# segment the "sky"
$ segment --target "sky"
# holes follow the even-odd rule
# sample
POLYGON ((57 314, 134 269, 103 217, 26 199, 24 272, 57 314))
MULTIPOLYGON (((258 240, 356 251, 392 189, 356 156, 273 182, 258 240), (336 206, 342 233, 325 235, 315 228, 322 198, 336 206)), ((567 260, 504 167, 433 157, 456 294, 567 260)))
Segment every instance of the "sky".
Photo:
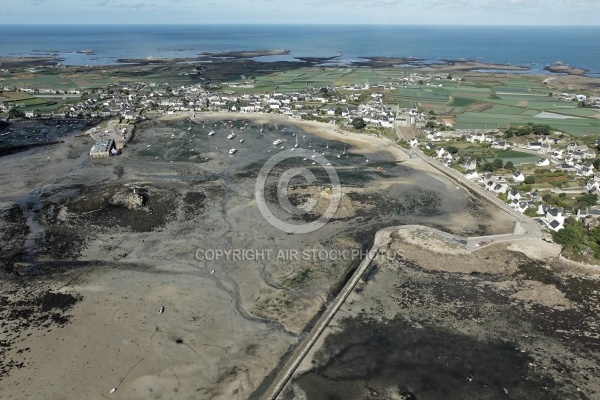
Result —
POLYGON ((0 0, 0 17, 4 23, 23 24, 181 24, 381 24, 488 25, 600 25, 600 0, 94 0, 0 0))

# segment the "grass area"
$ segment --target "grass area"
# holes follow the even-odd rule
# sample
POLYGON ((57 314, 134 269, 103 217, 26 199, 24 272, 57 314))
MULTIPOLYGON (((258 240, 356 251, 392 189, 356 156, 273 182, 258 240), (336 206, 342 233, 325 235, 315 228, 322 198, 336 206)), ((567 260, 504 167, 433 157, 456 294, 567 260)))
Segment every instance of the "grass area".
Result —
MULTIPOLYGON (((509 150, 502 150, 495 153, 498 158, 509 158, 513 159, 524 158, 531 158, 532 154, 521 152, 514 150, 509 150)), ((539 158, 538 156, 534 156, 534 157, 539 158)))
POLYGON ((463 97, 458 97, 453 99, 450 105, 452 106, 459 107, 465 107, 478 102, 477 101, 477 100, 472 99, 463 97))
POLYGON ((1 93, 0 94, 0 101, 5 102, 12 102, 24 100, 32 98, 30 97, 32 96, 28 94, 23 92, 3 92, 1 93))
POLYGON ((461 156, 467 156, 475 158, 479 158, 488 162, 491 162, 495 159, 502 159, 504 164, 510 160, 515 166, 520 166, 524 164, 535 163, 539 160, 539 156, 513 150, 497 150, 490 147, 482 147, 474 146, 470 144, 457 142, 452 145, 457 147, 461 156))

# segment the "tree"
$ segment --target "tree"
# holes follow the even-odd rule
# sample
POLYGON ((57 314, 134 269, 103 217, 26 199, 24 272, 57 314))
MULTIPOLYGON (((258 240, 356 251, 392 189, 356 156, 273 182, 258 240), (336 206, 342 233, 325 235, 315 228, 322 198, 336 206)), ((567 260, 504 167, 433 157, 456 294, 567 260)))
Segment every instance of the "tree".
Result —
POLYGON ((542 199, 544 202, 548 202, 552 199, 552 195, 549 193, 544 193, 546 194, 542 195, 542 199))
POLYGON ((531 132, 536 135, 540 136, 545 135, 549 135, 551 131, 551 127, 548 125, 539 125, 531 124, 531 132))
POLYGON ((531 175, 525 177, 524 183, 530 185, 535 183, 536 181, 535 176, 531 175))
POLYGON ((432 128, 436 127, 436 122, 432 121, 434 120, 429 120, 425 125, 426 128, 432 128))
POLYGON ((600 169, 600 158, 596 159, 595 159, 593 163, 594 167, 596 170, 600 169))
POLYGON ((482 171, 488 171, 492 172, 494 170, 493 167, 492 163, 488 162, 485 162, 482 166, 482 171))
POLYGON ((343 112, 342 108, 338 106, 335 110, 334 113, 337 116, 341 116, 343 112))
POLYGON ((567 248, 571 248, 581 242, 584 237, 584 229, 583 223, 572 218, 568 218, 565 222, 564 228, 558 231, 552 233, 554 241, 559 244, 561 244, 567 248))
POLYGON ((15 118, 23 118, 25 115, 22 111, 18 110, 15 108, 11 108, 8 113, 8 119, 15 118))
POLYGON ((588 206, 591 206, 596 204, 598 200, 598 196, 599 195, 587 193, 589 194, 583 194, 577 198, 577 201, 583 203, 588 206))
POLYGON ((514 170, 514 165, 512 161, 507 161, 504 166, 505 169, 510 170, 514 170))
POLYGON ((502 168, 503 166, 503 160, 501 159, 494 159, 494 161, 492 163, 493 169, 494 171, 502 168))
POLYGON ((363 118, 359 117, 352 119, 352 125, 355 129, 359 130, 364 128, 367 124, 364 120, 363 118))
POLYGON ((454 146, 449 146, 448 148, 448 152, 452 154, 454 154, 458 153, 458 148, 454 146))

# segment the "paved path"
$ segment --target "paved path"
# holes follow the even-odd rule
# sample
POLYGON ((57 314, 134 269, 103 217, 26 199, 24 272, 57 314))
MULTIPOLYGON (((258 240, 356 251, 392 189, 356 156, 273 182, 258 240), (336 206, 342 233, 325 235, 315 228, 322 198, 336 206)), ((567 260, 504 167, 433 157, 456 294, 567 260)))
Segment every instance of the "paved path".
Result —
MULTIPOLYGON (((328 325, 351 292, 352 292, 371 263, 373 257, 365 257, 349 281, 323 314, 314 327, 295 351, 262 398, 265 400, 272 400, 276 399, 296 370, 328 325)), ((370 253, 375 254, 385 245, 390 242, 390 234, 400 228, 398 227, 391 227, 380 230, 376 234, 373 247, 370 253)))
MULTIPOLYGON (((495 196, 485 191, 458 172, 424 155, 420 150, 414 149, 413 153, 426 163, 483 197, 515 219, 515 228, 513 233, 498 235, 465 238, 423 226, 415 226, 391 227, 380 230, 376 234, 371 254, 375 254, 383 247, 391 242, 390 234, 400 229, 420 229, 429 231, 433 233, 447 241, 460 243, 466 246, 467 250, 473 251, 483 247, 482 242, 486 244, 542 237, 540 228, 535 221, 513 210, 495 196)), ((349 281, 323 314, 314 327, 294 352, 263 396, 262 400, 275 400, 295 373, 298 367, 334 317, 366 271, 371 263, 373 257, 367 257, 361 263, 349 281)), ((409 151, 405 150, 409 155, 409 151)))

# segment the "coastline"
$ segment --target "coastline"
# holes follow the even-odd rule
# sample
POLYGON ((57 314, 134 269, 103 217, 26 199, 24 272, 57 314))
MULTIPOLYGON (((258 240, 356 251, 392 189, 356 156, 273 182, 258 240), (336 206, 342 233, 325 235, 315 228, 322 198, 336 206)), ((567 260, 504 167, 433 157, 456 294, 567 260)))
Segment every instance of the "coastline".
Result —
MULTIPOLYGON (((35 381, 28 390, 34 396, 61 397, 65 384, 54 369, 57 361, 74 360, 64 363, 64 373, 72 382, 67 390, 97 397, 118 386, 113 398, 140 399, 180 392, 179 397, 192 398, 199 395, 195 390, 201 385, 203 395, 217 399, 245 398, 259 386, 262 378, 276 368, 282 356, 298 339, 297 330, 302 330, 306 315, 314 315, 328 301, 326 283, 339 271, 323 268, 315 271, 307 287, 303 287, 299 299, 280 287, 296 272, 288 265, 245 264, 243 268, 192 261, 194 246, 222 245, 222 240, 232 240, 234 246, 253 246, 258 238, 274 248, 290 246, 290 238, 277 236, 263 219, 256 219, 251 187, 219 192, 221 184, 209 185, 199 178, 202 172, 226 167, 236 159, 227 157, 224 163, 212 165, 140 161, 132 150, 144 150, 155 132, 141 130, 122 157, 92 163, 87 157, 90 141, 87 137, 70 137, 65 145, 34 149, 5 159, 10 172, 44 167, 44 173, 33 174, 32 181, 15 181, 6 189, 24 195, 45 184, 52 175, 66 180, 66 188, 57 183, 47 188, 53 195, 46 198, 51 202, 44 210, 49 224, 56 220, 51 210, 64 216, 53 225, 65 230, 72 226, 84 226, 86 236, 92 234, 88 246, 81 254, 81 260, 95 263, 47 279, 59 282, 51 287, 55 292, 80 294, 83 298, 71 311, 72 323, 50 332, 32 330, 33 336, 17 346, 29 346, 36 355, 30 363, 38 369, 23 368, 16 370, 0 386, 3 390, 18 391, 20 383, 30 378, 35 381), (162 210, 155 201, 152 214, 136 210, 145 221, 190 198, 175 224, 151 231, 133 233, 121 226, 98 232, 91 231, 79 219, 98 209, 94 204, 77 212, 78 199, 73 199, 62 215, 59 211, 62 205, 55 197, 73 196, 74 188, 87 187, 87 196, 106 191, 106 185, 117 186, 124 184, 147 188, 153 201, 165 195, 162 210), (83 167, 73 172, 73 160, 66 157, 70 144, 80 153, 77 161, 83 167), (200 202, 201 196, 189 197, 190 193, 200 193, 206 185, 212 189, 205 192, 210 201, 200 202), (271 313, 275 323, 266 321, 256 310, 271 313), (295 308, 276 309, 289 301, 295 308), (87 368, 85 361, 95 359, 94 368, 87 368), (225 203, 229 214, 220 220, 225 203), (184 175, 180 183, 173 182, 178 175, 184 175), (166 307, 164 314, 157 313, 160 306, 166 307), (180 191, 178 197, 170 194, 175 189, 180 191)), ((437 190, 457 196, 454 183, 419 160, 410 159, 387 138, 341 131, 334 125, 262 114, 199 113, 196 120, 252 119, 258 123, 294 124, 322 138, 347 142, 368 154, 395 149, 394 157, 412 168, 421 169, 433 178, 430 183, 437 190)), ((321 233, 328 246, 355 246, 361 242, 328 242, 340 232, 334 224, 321 233)), ((447 227, 475 224, 474 219, 462 213, 443 219, 447 227)), ((163 116, 186 135, 188 114, 163 116)), ((441 255, 417 247, 417 253, 439 265, 441 255)), ((402 177, 386 179, 385 184, 408 183, 413 182, 402 177)), ((504 248, 488 247, 483 256, 504 252, 504 248)), ((167 138, 174 129, 166 123, 162 131, 167 138)), ((307 242, 291 243, 301 248, 315 244, 307 238, 307 242)), ((464 262, 465 256, 459 255, 455 263, 464 262)), ((492 220, 502 218, 493 213, 492 220)))
MULTIPOLYGON (((270 69, 292 69, 306 67, 337 68, 356 68, 365 67, 377 69, 382 68, 398 68, 433 73, 472 72, 479 72, 485 74, 492 74, 500 72, 509 73, 527 73, 552 77, 565 75, 575 77, 598 79, 586 75, 590 70, 557 62, 544 66, 540 72, 534 73, 531 67, 504 63, 483 62, 474 60, 440 59, 434 62, 410 57, 381 57, 375 56, 361 57, 357 60, 344 63, 336 63, 337 57, 321 57, 303 56, 293 57, 285 61, 264 61, 261 57, 286 56, 290 54, 290 50, 278 49, 263 49, 261 50, 235 51, 208 53, 202 53, 196 57, 169 57, 149 56, 145 58, 118 58, 111 63, 95 65, 85 65, 87 69, 125 68, 157 65, 183 65, 193 63, 205 64, 209 69, 212 65, 242 65, 250 71, 256 68, 270 66, 270 69)), ((81 68, 82 66, 65 63, 66 59, 57 52, 49 56, 22 55, 12 56, 0 56, 0 65, 5 68, 27 68, 60 66, 66 68, 81 68)), ((95 55, 92 50, 79 50, 74 53, 89 55, 95 55)))
MULTIPOLYGON (((0 260, 1 314, 8 338, 0 352, 0 391, 12 399, 78 397, 125 399, 172 398, 253 399, 304 340, 335 300, 339 307, 292 379, 294 395, 277 398, 312 399, 337 390, 330 398, 415 398, 401 391, 421 386, 450 391, 473 380, 470 392, 433 397, 420 391, 418 398, 475 398, 494 385, 494 397, 531 398, 513 389, 521 378, 538 383, 572 381, 571 394, 583 388, 582 398, 595 398, 600 392, 600 378, 595 370, 600 360, 593 350, 600 344, 597 332, 600 300, 599 267, 562 258, 560 246, 535 238, 489 242, 484 235, 526 231, 520 224, 511 225, 514 214, 426 158, 413 158, 391 138, 349 131, 337 125, 264 113, 183 112, 152 118, 142 124, 121 156, 98 160, 88 158, 91 137, 83 135, 66 136, 64 141, 2 158, 5 168, 0 181, 7 194, 0 204, 0 239, 14 254, 14 260, 0 260), (295 140, 290 131, 321 147, 344 180, 340 210, 323 229, 310 235, 283 235, 256 211, 255 183, 259 167, 280 148, 270 144, 280 136, 287 152, 295 140), (372 263, 357 276, 355 261, 292 262, 249 260, 236 262, 199 259, 197 251, 225 249, 364 249, 371 245, 401 256, 372 263), (503 354, 477 343, 502 342, 512 357, 531 362, 523 369, 507 368, 503 354), (360 349, 357 365, 336 355, 335 341, 348 349, 360 349), (145 206, 136 210, 116 201, 135 191, 145 206), (360 381, 362 368, 375 376, 394 375, 387 383, 360 381), (416 372, 422 379, 413 383, 401 374, 416 372), (57 305, 43 303, 50 297, 69 302, 57 305), (498 369, 505 372, 502 380, 487 374, 498 369), (239 136, 234 142, 225 137, 233 128, 239 136), (548 370, 554 380, 535 381, 548 370), (452 347, 456 332, 463 336, 458 347, 452 347), (241 139, 237 155, 226 154, 241 139), (342 142, 349 154, 340 158, 342 142), (335 371, 336 360, 348 363, 335 371), (218 132, 208 140, 208 128, 218 132), (398 360, 387 359, 397 350, 398 360)), ((335 65, 336 57, 295 57, 293 61, 260 61, 260 57, 288 56, 286 49, 200 53, 201 57, 121 59, 110 65, 64 66, 60 50, 47 57, 0 57, 0 68, 35 73, 63 67, 66 74, 79 67, 122 73, 125 81, 154 68, 180 72, 200 64, 190 79, 196 85, 205 68, 242 77, 297 68, 391 68, 436 74, 442 79, 455 72, 470 76, 528 73, 530 67, 445 59, 433 64, 416 58, 366 57, 347 65, 335 65)), ((570 89, 600 87, 600 79, 585 76, 587 70, 563 65, 545 67, 544 84, 559 83, 570 89)), ((294 200, 327 193, 322 187, 292 188, 294 200)), ((94 49, 76 52, 94 57, 94 49)), ((113 131, 114 118, 105 130, 113 131)))

